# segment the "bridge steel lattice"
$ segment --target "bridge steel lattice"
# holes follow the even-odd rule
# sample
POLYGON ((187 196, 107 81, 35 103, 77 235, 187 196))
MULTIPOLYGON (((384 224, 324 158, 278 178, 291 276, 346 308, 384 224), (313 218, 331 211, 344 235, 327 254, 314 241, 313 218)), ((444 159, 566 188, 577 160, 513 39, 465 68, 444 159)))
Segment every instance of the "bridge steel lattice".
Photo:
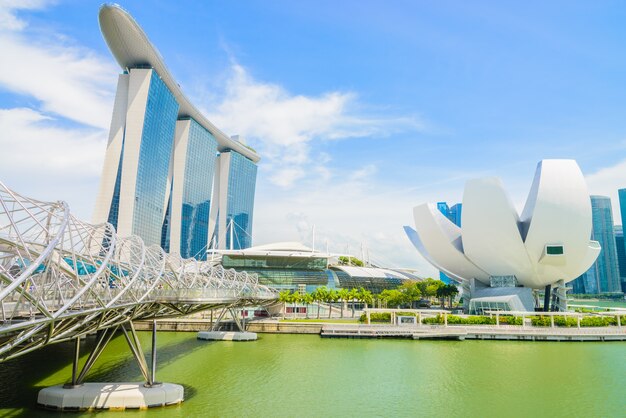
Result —
POLYGON ((226 308, 273 303, 277 297, 276 292, 260 284, 256 275, 228 270, 212 264, 165 253, 159 246, 146 246, 138 236, 119 237, 111 224, 92 225, 73 217, 66 202, 42 202, 19 195, 0 182, 0 361, 8 360, 53 343, 75 339, 96 331, 110 332, 121 327, 126 335, 125 324, 132 328, 132 321, 177 316, 219 307, 226 308))

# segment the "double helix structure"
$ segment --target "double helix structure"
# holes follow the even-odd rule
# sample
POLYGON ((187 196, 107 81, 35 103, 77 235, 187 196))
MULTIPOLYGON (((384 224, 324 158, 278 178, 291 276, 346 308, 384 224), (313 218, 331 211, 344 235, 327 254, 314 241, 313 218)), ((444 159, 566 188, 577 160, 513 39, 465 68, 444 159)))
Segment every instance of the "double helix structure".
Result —
POLYGON ((158 246, 146 246, 138 236, 118 237, 113 226, 108 223, 93 225, 74 218, 66 202, 42 202, 17 194, 0 182, 0 361, 7 360, 53 343, 75 339, 90 333, 116 328, 135 320, 143 320, 186 315, 208 309, 266 305, 275 302, 278 296, 274 290, 259 284, 256 275, 225 269, 219 265, 166 253, 158 246))

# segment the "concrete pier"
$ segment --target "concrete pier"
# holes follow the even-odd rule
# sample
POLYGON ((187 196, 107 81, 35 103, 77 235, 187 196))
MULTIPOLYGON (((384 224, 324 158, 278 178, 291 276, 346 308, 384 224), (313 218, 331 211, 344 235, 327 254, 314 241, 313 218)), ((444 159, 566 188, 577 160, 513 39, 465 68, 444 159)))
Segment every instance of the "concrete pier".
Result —
POLYGON ((254 341, 258 338, 256 333, 252 332, 245 332, 239 331, 235 332, 223 331, 202 331, 197 333, 197 338, 202 340, 221 341, 254 341))
POLYGON ((334 324, 324 324, 320 336, 330 338, 404 338, 417 340, 428 339, 451 339, 464 340, 468 339, 489 340, 554 341, 626 341, 626 327, 595 327, 583 328, 549 327, 499 326, 457 326, 429 325, 415 326, 367 325, 348 324, 344 325, 334 324))
POLYGON ((42 389, 39 393, 37 402, 38 406, 48 409, 62 411, 78 411, 102 409, 109 410, 142 409, 180 404, 184 399, 184 390, 181 385, 168 383, 164 383, 148 388, 142 383, 85 383, 79 386, 65 389, 63 384, 42 389))

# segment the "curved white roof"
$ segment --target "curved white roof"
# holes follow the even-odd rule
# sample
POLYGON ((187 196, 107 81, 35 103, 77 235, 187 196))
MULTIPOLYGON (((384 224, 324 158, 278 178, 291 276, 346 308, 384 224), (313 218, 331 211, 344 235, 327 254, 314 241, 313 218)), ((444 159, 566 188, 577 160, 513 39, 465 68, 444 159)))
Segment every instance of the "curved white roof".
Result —
POLYGON ((131 15, 116 4, 103 4, 99 12, 99 22, 102 34, 112 54, 123 69, 127 69, 139 66, 148 66, 154 69, 160 76, 174 96, 179 104, 179 118, 186 117, 191 117, 206 129, 217 139, 219 151, 233 150, 256 162, 260 161, 260 156, 255 152, 239 142, 232 139, 209 121, 187 98, 167 68, 160 54, 131 15))

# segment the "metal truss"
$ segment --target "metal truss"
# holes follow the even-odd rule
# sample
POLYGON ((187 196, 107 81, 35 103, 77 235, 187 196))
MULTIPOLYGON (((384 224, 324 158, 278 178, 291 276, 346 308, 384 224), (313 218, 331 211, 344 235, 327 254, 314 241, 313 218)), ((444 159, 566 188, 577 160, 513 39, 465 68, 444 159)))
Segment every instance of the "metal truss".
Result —
POLYGON ((19 195, 0 182, 0 361, 7 360, 49 344, 72 339, 99 330, 118 327, 133 320, 178 316, 218 307, 234 307, 272 304, 277 298, 277 292, 259 283, 256 275, 224 269, 222 266, 165 253, 159 246, 146 246, 138 236, 119 237, 111 224, 92 225, 73 217, 66 202, 42 202, 19 195))

